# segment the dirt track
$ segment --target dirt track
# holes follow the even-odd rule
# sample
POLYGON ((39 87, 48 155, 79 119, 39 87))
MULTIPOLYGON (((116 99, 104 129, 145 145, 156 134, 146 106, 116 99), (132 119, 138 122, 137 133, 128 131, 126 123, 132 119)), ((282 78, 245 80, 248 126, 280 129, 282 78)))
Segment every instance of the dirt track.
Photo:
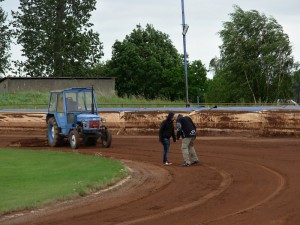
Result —
MULTIPOLYGON (((186 168, 179 166, 182 161, 180 146, 181 141, 171 145, 171 152, 169 158, 174 164, 168 167, 161 166, 162 149, 156 136, 139 137, 114 135, 112 148, 108 149, 81 146, 79 152, 86 154, 97 154, 122 160, 130 169, 130 177, 118 186, 107 191, 69 202, 59 204, 30 212, 24 212, 13 217, 6 216, 0 217, 0 224, 39 224, 74 225, 78 224, 99 225, 122 225, 136 224, 143 225, 201 225, 205 224, 216 225, 277 225, 286 224, 293 225, 300 224, 299 202, 300 190, 299 168, 300 162, 300 141, 296 138, 267 138, 219 137, 197 137, 196 148, 202 164, 186 168)), ((0 147, 14 146, 25 147, 29 146, 34 149, 43 149, 71 151, 69 147, 55 149, 51 149, 45 146, 45 140, 42 136, 34 138, 22 135, 0 135, 0 147)))

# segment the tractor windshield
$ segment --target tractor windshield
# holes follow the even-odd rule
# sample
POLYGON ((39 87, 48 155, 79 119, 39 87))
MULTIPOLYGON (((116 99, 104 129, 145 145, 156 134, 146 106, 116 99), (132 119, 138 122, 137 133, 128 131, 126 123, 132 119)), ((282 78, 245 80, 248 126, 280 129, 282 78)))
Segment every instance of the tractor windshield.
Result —
POLYGON ((67 93, 66 94, 66 100, 67 112, 91 112, 91 107, 93 99, 92 94, 91 92, 69 92, 67 93))

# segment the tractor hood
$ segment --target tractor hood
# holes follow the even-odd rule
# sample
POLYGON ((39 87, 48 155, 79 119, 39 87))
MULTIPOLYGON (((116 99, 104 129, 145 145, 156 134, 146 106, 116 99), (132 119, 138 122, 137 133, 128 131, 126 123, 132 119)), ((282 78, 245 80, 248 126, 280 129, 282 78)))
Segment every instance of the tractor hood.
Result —
POLYGON ((81 114, 77 115, 77 121, 82 123, 82 125, 84 132, 92 132, 99 129, 100 127, 100 117, 98 115, 90 114, 81 114))
POLYGON ((100 117, 98 115, 90 114, 81 114, 77 115, 77 121, 80 122, 87 121, 96 120, 100 120, 100 117))

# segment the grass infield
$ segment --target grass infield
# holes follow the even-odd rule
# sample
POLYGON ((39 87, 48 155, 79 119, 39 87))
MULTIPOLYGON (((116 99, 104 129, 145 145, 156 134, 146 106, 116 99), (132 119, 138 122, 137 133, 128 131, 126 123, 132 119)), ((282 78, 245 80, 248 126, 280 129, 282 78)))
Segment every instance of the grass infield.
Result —
POLYGON ((92 191, 98 190, 112 184, 127 175, 123 165, 117 161, 90 155, 83 155, 76 153, 71 153, 55 151, 51 151, 23 150, 10 148, 0 149, 0 215, 18 210, 34 208, 57 201, 70 199, 79 196, 83 196, 92 191))

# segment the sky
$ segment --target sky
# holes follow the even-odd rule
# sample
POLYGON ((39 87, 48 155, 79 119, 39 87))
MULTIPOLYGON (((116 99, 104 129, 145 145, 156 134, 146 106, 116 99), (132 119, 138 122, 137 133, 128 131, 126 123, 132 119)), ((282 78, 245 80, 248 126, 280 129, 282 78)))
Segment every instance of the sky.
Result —
MULTIPOLYGON (((210 60, 215 57, 219 57, 219 46, 223 43, 217 33, 223 29, 223 22, 230 21, 229 14, 234 12, 233 6, 237 4, 243 11, 255 10, 266 15, 268 17, 273 17, 283 28, 283 30, 288 36, 293 49, 293 55, 296 61, 300 62, 300 0, 211 0, 207 1, 201 0, 184 0, 184 4, 185 22, 189 27, 186 37, 186 45, 187 53, 190 61, 199 60, 208 68, 210 60)), ((103 60, 107 60, 111 58, 112 46, 116 40, 123 41, 126 35, 129 35, 139 23, 144 29, 147 24, 152 24, 155 29, 167 34, 178 51, 183 54, 182 15, 182 0, 97 0, 96 9, 92 14, 91 21, 94 25, 92 29, 100 34, 100 39, 104 47, 104 55, 103 60)), ((0 4, 7 13, 11 10, 16 10, 19 5, 19 0, 5 0, 0 4)), ((15 59, 20 57, 20 46, 12 46, 12 57, 15 59)))

